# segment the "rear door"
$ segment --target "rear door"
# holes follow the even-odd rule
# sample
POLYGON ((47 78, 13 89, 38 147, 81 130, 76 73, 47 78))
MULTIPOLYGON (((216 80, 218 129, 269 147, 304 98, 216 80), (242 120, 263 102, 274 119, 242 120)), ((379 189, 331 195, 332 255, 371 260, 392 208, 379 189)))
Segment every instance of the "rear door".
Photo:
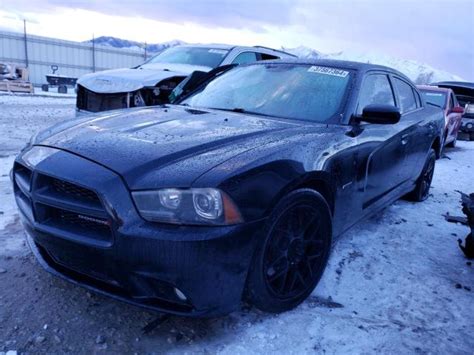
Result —
POLYGON ((413 85, 403 78, 393 75, 391 78, 397 99, 397 105, 400 109, 401 114, 401 118, 398 124, 400 131, 401 139, 401 143, 405 152, 405 157, 401 173, 401 177, 403 181, 411 180, 415 180, 419 175, 422 163, 420 167, 420 160, 424 161, 427 143, 428 127, 424 127, 424 115, 420 97, 418 92, 413 85))

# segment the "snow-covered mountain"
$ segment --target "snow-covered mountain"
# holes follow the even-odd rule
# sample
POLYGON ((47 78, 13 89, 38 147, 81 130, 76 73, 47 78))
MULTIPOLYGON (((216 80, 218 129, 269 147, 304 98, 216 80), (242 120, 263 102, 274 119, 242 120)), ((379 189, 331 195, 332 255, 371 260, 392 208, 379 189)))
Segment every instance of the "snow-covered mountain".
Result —
MULTIPOLYGON (((93 40, 96 45, 107 46, 117 48, 123 48, 143 51, 145 47, 145 43, 142 43, 134 41, 126 40, 114 37, 108 36, 101 36, 93 40)), ((168 48, 183 44, 185 44, 185 42, 178 40, 171 41, 153 44, 146 44, 147 53, 148 52, 152 54, 158 53, 168 48)), ((92 43, 92 40, 83 42, 86 43, 92 43)))
MULTIPOLYGON (((398 58, 369 52, 361 54, 346 52, 342 52, 326 54, 305 46, 300 46, 295 48, 286 48, 282 47, 283 50, 294 54, 301 58, 349 60, 368 63, 384 65, 398 70, 406 75, 417 84, 426 84, 441 81, 465 81, 458 76, 445 71, 434 68, 429 65, 412 60, 398 58)), ((144 43, 136 42, 108 36, 102 36, 93 40, 95 44, 119 48, 124 48, 144 51, 144 43)), ((153 44, 147 44, 147 51, 151 54, 159 53, 165 49, 187 43, 179 40, 153 44)), ((85 43, 92 43, 91 39, 85 43)))
POLYGON ((301 58, 318 59, 325 59, 348 60, 383 65, 396 69, 408 76, 412 80, 417 84, 426 84, 441 81, 464 81, 461 77, 442 70, 436 69, 429 65, 418 62, 414 60, 401 59, 369 52, 363 54, 359 54, 346 52, 341 52, 329 54, 324 54, 304 46, 293 48, 281 48, 284 50, 296 55, 301 58))

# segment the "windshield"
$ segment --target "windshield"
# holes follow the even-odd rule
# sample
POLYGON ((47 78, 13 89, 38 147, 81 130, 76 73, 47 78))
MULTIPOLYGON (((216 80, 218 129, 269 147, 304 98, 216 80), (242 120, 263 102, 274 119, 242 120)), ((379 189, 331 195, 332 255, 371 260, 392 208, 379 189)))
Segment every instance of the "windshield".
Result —
POLYGON ((318 122, 325 122, 339 112, 348 84, 350 76, 349 71, 335 68, 307 65, 271 63, 273 64, 240 66, 233 69, 211 81, 202 89, 180 103, 192 106, 228 110, 294 119, 300 119, 318 122))
POLYGON ((196 47, 173 47, 162 52, 149 60, 146 64, 153 63, 166 63, 187 64, 199 66, 204 66, 212 68, 219 66, 219 65, 227 54, 229 50, 223 49, 196 47))
POLYGON ((446 97, 447 99, 446 93, 437 91, 422 91, 422 93, 426 102, 436 105, 440 107, 445 108, 446 106, 446 97))

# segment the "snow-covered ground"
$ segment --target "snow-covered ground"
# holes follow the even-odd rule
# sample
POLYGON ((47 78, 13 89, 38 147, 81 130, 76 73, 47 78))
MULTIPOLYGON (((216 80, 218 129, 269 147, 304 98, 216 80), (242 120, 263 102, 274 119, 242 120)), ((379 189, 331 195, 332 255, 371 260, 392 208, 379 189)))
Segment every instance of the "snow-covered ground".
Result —
POLYGON ((322 280, 310 298, 295 310, 279 315, 269 315, 247 308, 223 318, 202 320, 168 317, 155 322, 156 327, 147 333, 142 328, 158 319, 159 315, 92 294, 43 272, 26 248, 14 203, 8 174, 15 156, 35 131, 62 120, 74 117, 74 100, 70 98, 42 97, 0 94, 0 351, 15 350, 32 353, 94 352, 127 353, 204 353, 237 354, 261 353, 394 354, 474 354, 474 266, 468 264, 458 248, 456 240, 467 236, 468 228, 446 222, 442 215, 447 212, 454 215, 461 215, 459 197, 455 190, 474 193, 474 142, 458 142, 458 148, 446 150, 447 157, 437 161, 431 197, 418 205, 400 200, 384 211, 346 232, 337 242, 322 280))

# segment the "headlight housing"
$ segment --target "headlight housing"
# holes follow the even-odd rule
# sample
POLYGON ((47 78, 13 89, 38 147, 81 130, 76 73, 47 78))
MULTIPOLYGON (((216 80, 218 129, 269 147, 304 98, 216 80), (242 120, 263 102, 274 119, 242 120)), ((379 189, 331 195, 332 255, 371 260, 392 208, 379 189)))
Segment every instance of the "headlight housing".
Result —
POLYGON ((243 222, 240 212, 228 195, 218 189, 212 188, 204 188, 182 189, 169 188, 160 190, 146 191, 138 191, 132 192, 132 197, 141 216, 147 221, 156 222, 179 224, 200 225, 204 224, 219 225, 226 225, 235 224, 243 222))

